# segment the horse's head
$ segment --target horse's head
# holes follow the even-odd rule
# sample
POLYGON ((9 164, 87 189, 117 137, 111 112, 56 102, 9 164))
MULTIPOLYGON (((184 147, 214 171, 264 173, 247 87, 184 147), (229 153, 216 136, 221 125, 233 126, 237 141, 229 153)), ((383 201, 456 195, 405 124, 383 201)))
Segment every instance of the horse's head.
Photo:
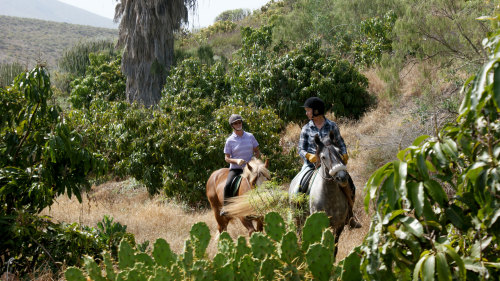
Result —
POLYGON ((342 185, 348 184, 348 176, 346 167, 342 161, 339 148, 335 144, 334 136, 332 131, 330 131, 329 136, 322 141, 317 134, 314 139, 317 146, 316 155, 318 158, 326 173, 331 177, 338 183, 342 185))
POLYGON ((244 169, 244 171, 242 176, 247 178, 252 185, 253 186, 258 186, 264 182, 264 181, 272 179, 271 178, 270 173, 268 169, 268 160, 266 159, 265 163, 258 159, 254 158, 249 162, 248 162, 244 169))

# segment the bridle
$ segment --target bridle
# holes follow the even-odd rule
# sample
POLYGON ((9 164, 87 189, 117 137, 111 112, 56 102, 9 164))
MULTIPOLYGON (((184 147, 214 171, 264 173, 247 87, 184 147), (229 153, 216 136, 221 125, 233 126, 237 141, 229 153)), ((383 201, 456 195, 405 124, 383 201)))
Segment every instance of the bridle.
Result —
MULTIPOLYGON (((316 166, 316 169, 321 169, 321 166, 323 166, 322 173, 321 170, 318 173, 324 180, 329 181, 335 181, 335 178, 326 171, 331 169, 331 167, 329 168, 328 169, 326 165, 322 163, 321 157, 320 156, 320 160, 316 166)), ((340 156, 340 155, 336 149, 333 145, 325 145, 325 148, 328 149, 330 156, 332 156, 341 163, 344 164, 340 156)))

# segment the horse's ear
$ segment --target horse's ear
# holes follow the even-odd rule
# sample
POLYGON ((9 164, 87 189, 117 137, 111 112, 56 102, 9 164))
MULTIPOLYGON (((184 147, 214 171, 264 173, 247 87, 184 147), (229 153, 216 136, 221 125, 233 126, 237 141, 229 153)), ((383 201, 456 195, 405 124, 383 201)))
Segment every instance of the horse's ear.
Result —
POLYGON ((315 142, 318 146, 323 145, 319 136, 319 134, 317 134, 314 136, 314 140, 315 142))
POLYGON ((265 166, 264 164, 265 168, 268 168, 269 164, 269 162, 267 158, 265 161, 265 166))
POLYGON ((251 167, 250 163, 246 163, 248 164, 246 165, 248 168, 251 173, 253 170, 252 165, 251 167))

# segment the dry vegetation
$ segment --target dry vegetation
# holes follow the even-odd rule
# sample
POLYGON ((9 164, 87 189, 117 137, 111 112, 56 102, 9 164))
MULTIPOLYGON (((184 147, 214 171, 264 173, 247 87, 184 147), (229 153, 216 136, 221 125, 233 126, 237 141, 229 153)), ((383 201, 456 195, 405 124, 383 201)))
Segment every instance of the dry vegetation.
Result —
MULTIPOLYGON (((423 133, 428 133, 432 125, 422 123, 415 116, 416 106, 409 96, 418 96, 420 93, 408 93, 421 82, 418 68, 412 76, 415 80, 407 79, 406 83, 412 83, 402 87, 409 92, 401 93, 405 100, 396 105, 384 98, 386 86, 377 74, 377 70, 368 70, 364 73, 369 79, 371 92, 379 97, 378 106, 369 112, 360 121, 338 120, 331 113, 326 116, 337 122, 348 148, 350 156, 348 167, 357 187, 355 210, 355 214, 364 227, 357 229, 346 229, 340 238, 337 260, 341 260, 355 247, 361 244, 370 227, 370 216, 365 212, 363 204, 364 195, 363 188, 372 172, 385 163, 394 159, 398 149, 410 145, 414 138, 423 133)), ((181 205, 164 200, 161 196, 150 197, 145 189, 132 180, 127 180, 122 182, 111 182, 94 187, 82 204, 79 204, 75 198, 69 199, 63 196, 48 210, 44 212, 58 221, 73 222, 94 226, 106 215, 127 226, 127 230, 135 235, 137 242, 148 240, 153 243, 157 238, 164 238, 177 253, 182 252, 184 241, 188 238, 191 227, 194 223, 204 221, 211 228, 212 240, 208 250, 209 255, 213 256, 216 251, 216 243, 217 225, 211 210, 191 210, 181 205)), ((281 142, 286 151, 297 145, 300 132, 300 125, 291 123, 286 128, 281 138, 281 142)), ((234 238, 240 235, 247 235, 246 231, 239 221, 234 220, 228 227, 229 234, 234 238)))
POLYGON ((29 68, 34 66, 38 60, 47 63, 50 68, 55 68, 57 59, 68 49, 81 41, 101 39, 116 39, 118 35, 118 30, 71 24, 32 19, 4 16, 0 16, 0 57, 0 63, 11 63, 16 62, 25 65, 29 68))

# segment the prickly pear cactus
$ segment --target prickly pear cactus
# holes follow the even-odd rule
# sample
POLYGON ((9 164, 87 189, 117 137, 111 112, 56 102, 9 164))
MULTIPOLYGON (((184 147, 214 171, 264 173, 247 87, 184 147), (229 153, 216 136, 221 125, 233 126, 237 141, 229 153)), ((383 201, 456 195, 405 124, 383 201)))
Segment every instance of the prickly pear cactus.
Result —
MULTIPOLYGON (((322 236, 321 243, 324 247, 333 252, 335 251, 335 246, 336 248, 335 241, 335 236, 332 232, 330 228, 326 228, 323 232, 322 236)), ((334 261, 335 260, 331 261, 334 262, 334 261)))
POLYGON ((192 242, 194 249, 195 253, 195 257, 199 259, 204 257, 205 256, 205 252, 209 244, 211 238, 210 231, 207 225, 203 222, 199 222, 192 226, 190 233, 190 238, 192 242))
POLYGON ((255 233, 251 236, 250 241, 252 252, 254 257, 259 260, 263 260, 266 256, 276 255, 275 248, 274 244, 268 237, 261 233, 255 233))
POLYGON ((329 220, 327 216, 324 212, 315 213, 308 217, 303 228, 302 240, 302 250, 307 251, 310 245, 317 242, 321 241, 323 230, 329 226, 329 220))
POLYGON ((177 259, 177 257, 175 253, 173 253, 169 245, 165 240, 160 238, 156 240, 152 254, 157 265, 163 266, 169 268, 177 259))
POLYGON ((362 278, 360 267, 361 261, 360 245, 359 247, 354 248, 351 252, 343 261, 343 265, 342 269, 341 280, 349 281, 352 280, 361 280, 362 278))
POLYGON ((138 262, 142 263, 146 266, 151 267, 155 264, 153 260, 148 254, 144 253, 139 253, 135 255, 135 259, 136 263, 138 262))
POLYGON ((262 263, 260 271, 260 279, 267 280, 274 280, 275 270, 278 269, 282 268, 282 266, 280 262, 274 258, 266 258, 262 263))
POLYGON ((212 269, 210 264, 209 261, 205 260, 197 260, 194 264, 192 269, 191 272, 191 276, 192 276, 194 280, 201 281, 210 281, 214 280, 215 277, 213 273, 213 269, 212 269))
POLYGON ((220 268, 217 268, 215 274, 215 279, 217 280, 234 281, 235 279, 235 272, 233 264, 231 263, 232 264, 227 264, 224 266, 220 268))
POLYGON ((329 280, 333 267, 333 263, 331 262, 333 253, 322 245, 317 243, 310 246, 306 254, 306 259, 308 266, 308 268, 311 272, 315 279, 322 280, 329 280))
POLYGON ((91 257, 87 256, 85 256, 84 259, 84 267, 86 268, 88 275, 91 280, 101 281, 105 281, 106 280, 101 274, 101 270, 99 266, 97 264, 91 257))
POLYGON ((244 255, 249 254, 251 253, 251 249, 247 246, 247 243, 245 237, 239 236, 237 242, 235 257, 236 262, 237 261, 241 260, 244 255))
POLYGON ((171 275, 165 268, 161 267, 157 267, 155 270, 154 274, 150 280, 148 281, 166 281, 173 280, 171 275))
POLYGON ((85 281, 87 280, 84 275, 82 271, 78 268, 74 267, 69 267, 65 272, 65 274, 64 274, 67 281, 85 281))
POLYGON ((228 258, 232 258, 234 255, 236 251, 235 243, 227 232, 223 232, 220 236, 219 238, 218 245, 218 253, 220 253, 224 255, 228 258))
POLYGON ((275 241, 280 241, 285 233, 286 229, 285 223, 283 219, 278 213, 274 212, 271 212, 265 215, 265 223, 264 225, 266 234, 275 241))
POLYGON ((291 264, 294 259, 298 257, 301 258, 301 253, 300 249, 298 245, 298 240, 296 234, 293 232, 288 232, 288 233, 284 235, 281 241, 280 250, 280 256, 281 260, 289 264, 291 264))
POLYGON ((181 255, 180 259, 181 263, 181 267, 183 268, 185 272, 189 272, 189 270, 192 266, 194 258, 193 255, 193 248, 190 240, 186 240, 184 246, 184 253, 181 255))
POLYGON ((112 264, 111 256, 109 252, 107 252, 103 254, 105 269, 106 275, 106 279, 109 280, 115 280, 116 278, 116 274, 114 271, 113 262, 112 264))
POLYGON ((119 268, 122 270, 133 267, 135 262, 134 254, 134 250, 126 240, 122 240, 120 243, 119 247, 118 260, 119 268))
POLYGON ((247 280, 256 275, 257 267, 255 263, 255 262, 250 255, 246 255, 244 256, 243 256, 239 265, 238 276, 237 280, 247 280))

